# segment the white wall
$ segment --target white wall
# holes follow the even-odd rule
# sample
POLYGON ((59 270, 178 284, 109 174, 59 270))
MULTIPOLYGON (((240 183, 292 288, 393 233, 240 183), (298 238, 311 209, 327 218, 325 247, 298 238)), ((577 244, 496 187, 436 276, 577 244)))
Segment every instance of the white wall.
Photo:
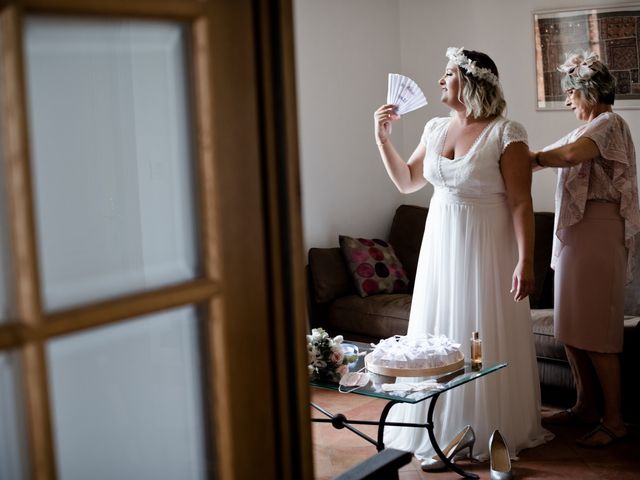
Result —
MULTIPOLYGON (((373 141, 371 114, 379 102, 379 91, 385 92, 386 71, 396 71, 412 77, 421 87, 430 103, 427 107, 408 114, 401 120, 402 128, 393 131, 394 143, 407 158, 417 144, 424 124, 430 117, 446 115, 447 111, 439 102, 438 80, 446 63, 445 51, 448 46, 462 46, 488 53, 498 66, 508 105, 507 116, 524 124, 528 131, 531 149, 538 149, 554 141, 580 124, 569 111, 535 111, 535 72, 532 12, 541 10, 577 8, 606 5, 608 0, 450 0, 446 2, 431 0, 399 0, 395 2, 344 0, 335 2, 306 0, 297 0, 296 35, 299 101, 305 235, 307 247, 333 245, 337 234, 355 230, 358 235, 378 234, 385 236, 392 216, 380 217, 402 202, 428 206, 431 190, 427 188, 406 197, 395 193, 383 170, 373 141), (314 115, 313 125, 332 124, 332 117, 308 108, 322 101, 325 70, 341 70, 341 64, 351 62, 345 49, 334 44, 331 49, 322 45, 325 37, 353 38, 359 31, 384 24, 384 31, 395 32, 397 49, 380 50, 377 35, 369 39, 367 75, 370 87, 341 107, 350 109, 341 113, 342 123, 334 132, 337 141, 343 143, 343 150, 332 150, 338 157, 332 162, 357 162, 358 167, 367 167, 365 178, 359 170, 320 169, 314 148, 323 142, 324 134, 309 128, 309 115, 314 115), (344 184, 353 203, 332 205, 326 203, 329 196, 345 198, 347 194, 337 191, 344 184), (305 56, 311 45, 315 55, 335 56, 321 66, 305 56), (320 188, 338 175, 340 179, 330 194, 320 188), (336 33, 334 18, 339 9, 344 30, 336 33), (368 202, 374 201, 378 204, 385 203, 385 210, 367 210, 368 202), (359 217, 357 223, 349 221, 350 215, 359 217), (372 194, 369 187, 379 189, 372 194), (327 23, 319 26, 327 16, 327 23)), ((534 208, 538 211, 552 211, 556 175, 550 170, 536 173, 533 185, 534 208)), ((629 122, 636 146, 640 144, 640 110, 616 110, 629 122)), ((362 72, 352 69, 354 83, 362 82, 362 72)), ((352 94, 358 90, 352 85, 347 87, 352 94)))
MULTIPOLYGON (((398 4, 397 0, 296 0, 294 4, 297 82, 304 233, 307 248, 337 246, 337 234, 386 237, 395 207, 401 203, 401 196, 388 178, 379 158, 373 136, 373 111, 386 100, 387 73, 400 71, 398 4)), ((402 134, 400 127, 393 134, 402 134)))

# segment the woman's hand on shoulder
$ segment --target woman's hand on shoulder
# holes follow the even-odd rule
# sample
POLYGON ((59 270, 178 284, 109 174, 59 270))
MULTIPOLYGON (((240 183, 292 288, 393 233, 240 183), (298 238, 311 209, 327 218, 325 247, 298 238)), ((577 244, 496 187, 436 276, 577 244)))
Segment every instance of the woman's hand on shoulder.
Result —
POLYGON ((512 279, 512 287, 510 292, 514 294, 514 301, 520 301, 524 299, 535 291, 535 279, 533 265, 531 262, 527 262, 519 261, 514 271, 512 279))
POLYGON ((374 123, 376 142, 379 143, 387 143, 391 131, 391 123, 400 119, 401 117, 396 112, 398 106, 391 104, 384 104, 375 111, 374 116, 374 123))

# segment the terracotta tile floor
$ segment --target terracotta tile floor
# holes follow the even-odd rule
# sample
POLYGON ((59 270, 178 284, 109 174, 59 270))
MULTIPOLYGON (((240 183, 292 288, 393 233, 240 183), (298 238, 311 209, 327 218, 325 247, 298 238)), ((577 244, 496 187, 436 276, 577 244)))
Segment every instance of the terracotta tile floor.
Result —
MULTIPOLYGON (((519 461, 513 463, 513 472, 516 479, 575 480, 623 480, 640 479, 640 427, 629 427, 630 435, 626 441, 604 449, 588 449, 577 447, 573 440, 584 432, 584 428, 557 426, 549 429, 556 433, 556 439, 542 446, 521 452, 519 461)), ((329 480, 376 453, 375 447, 346 429, 336 430, 329 424, 313 423, 313 435, 315 475, 316 480, 329 480)), ((344 413, 348 418, 377 420, 386 402, 354 394, 349 395, 327 390, 313 388, 311 400, 332 413, 344 413)), ((414 458, 411 464, 406 465, 400 472, 400 480, 418 480, 422 479, 445 480, 462 478, 453 472, 430 473, 422 472, 419 462, 414 458)), ((489 479, 489 463, 471 463, 463 459, 459 464, 467 470, 478 474, 482 480, 489 479)), ((377 426, 363 426, 359 429, 375 439, 377 426)), ((322 417, 320 413, 311 408, 311 416, 322 417)))

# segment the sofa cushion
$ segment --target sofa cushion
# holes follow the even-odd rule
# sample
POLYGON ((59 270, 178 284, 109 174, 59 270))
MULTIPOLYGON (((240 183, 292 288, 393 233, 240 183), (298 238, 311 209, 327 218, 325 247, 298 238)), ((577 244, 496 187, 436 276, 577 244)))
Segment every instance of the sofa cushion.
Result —
MULTIPOLYGON (((536 356, 539 358, 543 358, 548 360, 567 361, 564 344, 556 340, 554 333, 554 328, 553 309, 532 309, 531 312, 533 335, 534 333, 536 356)), ((631 331, 637 327, 640 322, 640 317, 628 315, 624 317, 625 339, 629 336, 631 331)))
POLYGON ((409 313, 411 302, 411 295, 405 294, 388 294, 386 295, 376 295, 363 298, 356 295, 347 296, 332 302, 328 312, 327 325, 328 331, 342 333, 347 338, 358 339, 348 333, 356 333, 361 339, 363 335, 370 341, 376 341, 396 335, 405 335, 407 331, 409 313))
POLYGON ((310 248, 308 258, 313 289, 313 300, 317 303, 322 304, 343 296, 355 293, 355 289, 349 272, 346 267, 340 248, 310 248))
POLYGON ((402 205, 397 208, 393 219, 389 237, 389 241, 393 246, 398 257, 405 269, 409 278, 410 284, 410 290, 412 290, 415 279, 418 259, 423 237, 428 208, 410 205, 402 205))
POLYGON ((350 271, 356 288, 362 297, 382 293, 407 293, 409 281, 402 265, 397 257, 393 248, 389 243, 379 239, 372 239, 356 238, 340 235, 339 241, 343 255, 350 271))

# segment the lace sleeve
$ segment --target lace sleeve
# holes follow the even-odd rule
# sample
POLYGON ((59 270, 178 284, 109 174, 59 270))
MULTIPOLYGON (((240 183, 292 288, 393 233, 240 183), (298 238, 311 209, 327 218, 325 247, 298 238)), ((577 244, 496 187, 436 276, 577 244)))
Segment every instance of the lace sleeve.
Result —
POLYGON ((428 148, 429 144, 429 140, 432 134, 438 123, 442 119, 436 117, 429 120, 425 125, 421 139, 422 144, 428 148))
POLYGON ((520 142, 524 143, 528 145, 528 140, 527 133, 524 127, 520 123, 513 121, 507 121, 503 131, 502 140, 502 151, 501 149, 502 154, 511 143, 520 142))

